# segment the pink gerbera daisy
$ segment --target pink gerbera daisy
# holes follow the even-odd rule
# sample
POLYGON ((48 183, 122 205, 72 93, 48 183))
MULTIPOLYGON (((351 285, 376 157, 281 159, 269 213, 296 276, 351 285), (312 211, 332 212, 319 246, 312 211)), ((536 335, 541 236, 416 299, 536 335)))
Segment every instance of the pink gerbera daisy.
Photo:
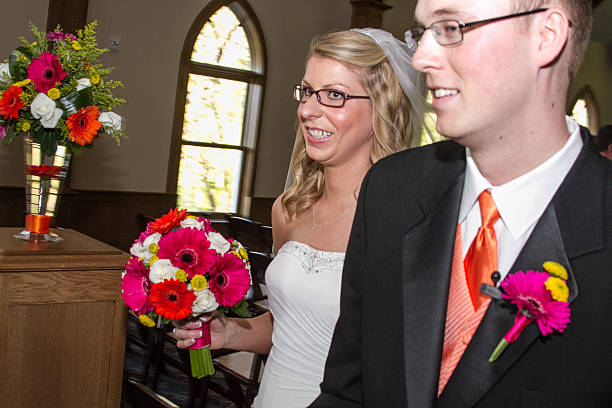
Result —
POLYGON ((232 307, 243 299, 250 287, 250 274, 243 261, 231 252, 227 252, 218 258, 210 272, 209 286, 214 295, 218 304, 222 306, 232 307))
POLYGON ((33 59, 28 68, 27 76, 32 82, 38 92, 45 93, 50 89, 53 88, 65 78, 66 74, 58 60, 57 57, 49 52, 44 52, 37 58, 33 59))
POLYGON ((148 299, 148 293, 151 283, 148 278, 148 274, 142 261, 135 257, 131 257, 125 267, 125 273, 122 279, 121 287, 122 291, 122 296, 127 306, 139 315, 148 313, 154 309, 148 299))
POLYGON ((525 272, 521 271, 507 276, 502 282, 501 285, 505 293, 501 296, 509 300, 519 308, 527 312, 529 316, 535 319, 542 334, 545 336, 551 333, 555 330, 563 332, 570 321, 570 310, 568 302, 557 301, 553 299, 551 293, 546 287, 545 283, 550 276, 544 272, 529 271, 525 272))
POLYGON ((210 243, 204 231, 193 228, 182 228, 175 231, 172 231, 162 237, 158 243, 159 249, 157 256, 162 259, 169 259, 173 266, 184 270, 190 278, 197 274, 203 275, 208 272, 215 262, 216 255, 216 251, 210 248, 210 243))

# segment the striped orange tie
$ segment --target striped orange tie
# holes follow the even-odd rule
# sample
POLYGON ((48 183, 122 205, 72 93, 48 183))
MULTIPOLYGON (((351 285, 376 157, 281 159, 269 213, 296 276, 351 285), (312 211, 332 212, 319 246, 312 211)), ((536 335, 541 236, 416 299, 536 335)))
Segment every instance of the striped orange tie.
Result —
POLYGON ((481 304, 488 299, 485 295, 480 292, 480 287, 482 283, 492 284, 491 275, 497 268, 497 245, 496 234, 493 226, 500 216, 489 190, 485 190, 478 197, 482 219, 482 223, 466 255, 464 262, 464 267, 468 286, 474 310, 478 310, 481 304))

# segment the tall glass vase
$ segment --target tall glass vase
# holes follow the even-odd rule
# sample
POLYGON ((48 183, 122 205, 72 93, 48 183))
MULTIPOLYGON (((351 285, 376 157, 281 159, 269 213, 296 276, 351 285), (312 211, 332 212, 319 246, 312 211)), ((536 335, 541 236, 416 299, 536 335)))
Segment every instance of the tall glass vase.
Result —
POLYGON ((68 171, 71 155, 70 151, 64 146, 58 145, 53 155, 49 156, 44 153, 39 142, 29 133, 25 133, 24 138, 24 156, 26 217, 25 224, 25 230, 13 237, 25 240, 59 241, 63 238, 49 230, 52 224, 59 201, 64 181, 68 171))

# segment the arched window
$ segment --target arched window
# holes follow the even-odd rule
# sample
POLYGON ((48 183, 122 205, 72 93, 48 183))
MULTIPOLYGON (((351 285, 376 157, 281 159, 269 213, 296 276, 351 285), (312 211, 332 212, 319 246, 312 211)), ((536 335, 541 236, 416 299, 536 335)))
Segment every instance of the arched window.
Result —
POLYGON ((599 128, 599 124, 598 109, 592 92, 589 86, 587 85, 578 92, 578 96, 572 106, 570 114, 576 121, 580 125, 589 129, 591 133, 596 134, 599 128))
POLYGON ((249 209, 255 155, 265 80, 265 50, 262 31, 253 11, 245 0, 213 0, 197 17, 189 32, 183 48, 180 66, 173 131, 173 140, 168 174, 167 191, 177 193, 177 207, 187 209, 192 212, 219 212, 247 214, 249 209))

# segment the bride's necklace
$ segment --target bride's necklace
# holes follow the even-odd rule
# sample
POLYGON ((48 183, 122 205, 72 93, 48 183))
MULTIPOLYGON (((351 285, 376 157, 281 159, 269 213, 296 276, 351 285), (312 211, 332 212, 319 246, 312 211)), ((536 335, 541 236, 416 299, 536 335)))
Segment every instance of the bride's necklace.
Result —
POLYGON ((337 221, 351 210, 351 207, 348 207, 337 216, 323 223, 317 223, 316 216, 316 211, 315 206, 313 203, 312 208, 313 222, 312 229, 315 230, 320 227, 326 226, 327 225, 334 221, 337 221))

